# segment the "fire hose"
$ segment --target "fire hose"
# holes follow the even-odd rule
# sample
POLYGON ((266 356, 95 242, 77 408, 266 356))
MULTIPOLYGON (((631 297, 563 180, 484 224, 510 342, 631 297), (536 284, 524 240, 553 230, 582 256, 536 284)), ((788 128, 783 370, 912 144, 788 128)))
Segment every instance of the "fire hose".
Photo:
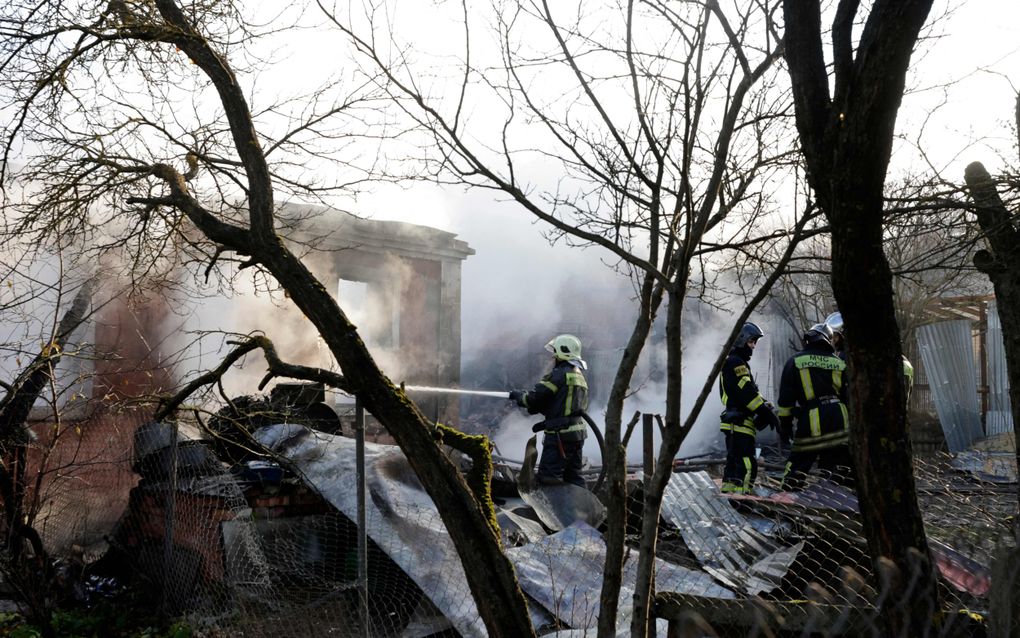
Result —
MULTIPOLYGON (((591 491, 596 493, 600 489, 604 481, 606 473, 605 457, 606 453, 606 448, 604 438, 602 433, 585 410, 575 411, 566 418, 582 417, 594 434, 600 450, 600 455, 603 461, 600 469, 599 476, 594 487, 591 491)), ((532 431, 537 433, 544 430, 544 422, 539 422, 532 427, 532 431)))
MULTIPOLYGON (((463 389, 426 386, 406 386, 402 385, 403 389, 409 391, 443 393, 494 397, 495 398, 508 398, 509 394, 505 391, 463 390, 463 389)), ((606 471, 605 461, 606 449, 603 434, 588 414, 584 411, 579 411, 569 415, 582 417, 594 433, 603 460, 597 481, 592 491, 597 492, 604 482, 606 471)))

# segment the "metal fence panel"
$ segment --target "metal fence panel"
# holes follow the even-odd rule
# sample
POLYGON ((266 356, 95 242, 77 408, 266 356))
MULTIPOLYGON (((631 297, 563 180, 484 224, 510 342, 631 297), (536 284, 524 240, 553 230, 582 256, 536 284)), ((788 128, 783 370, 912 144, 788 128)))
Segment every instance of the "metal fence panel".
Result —
POLYGON ((1007 372, 1001 322, 998 316, 996 302, 989 302, 987 314, 987 336, 986 340, 987 356, 988 412, 986 416, 986 432, 989 436, 1012 431, 1014 426, 1011 411, 1011 405, 1009 395, 1009 381, 1007 372))
POLYGON ((917 330, 918 345, 925 368, 936 409, 950 452, 959 452, 968 448, 974 441, 982 436, 982 432, 970 321, 959 320, 935 323, 922 326, 917 330))

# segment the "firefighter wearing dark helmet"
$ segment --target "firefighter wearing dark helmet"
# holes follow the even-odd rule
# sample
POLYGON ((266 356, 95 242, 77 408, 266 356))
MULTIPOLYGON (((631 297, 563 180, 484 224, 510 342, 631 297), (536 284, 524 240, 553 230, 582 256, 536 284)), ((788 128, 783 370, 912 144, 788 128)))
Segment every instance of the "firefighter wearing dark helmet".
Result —
POLYGON ((581 342, 575 335, 562 334, 553 338, 544 348, 554 355, 553 369, 529 391, 516 390, 509 393, 510 400, 527 409, 529 414, 542 414, 546 419, 535 427, 544 430, 543 448, 536 477, 543 484, 571 483, 585 488, 585 483, 581 473, 583 461, 582 455, 587 426, 581 414, 588 409, 588 387, 583 372, 588 366, 581 356, 581 342))
POLYGON ((846 403, 845 362, 833 349, 833 330, 824 323, 812 325, 803 335, 804 349, 792 356, 785 365, 781 376, 778 402, 781 441, 788 442, 792 435, 793 442, 783 479, 783 489, 795 490, 800 488, 807 473, 817 460, 819 469, 846 483, 852 482, 852 460, 848 443, 849 418, 846 403))
POLYGON ((771 407, 761 395, 750 371, 749 360, 758 341, 764 334, 756 324, 747 321, 742 327, 720 372, 719 387, 724 410, 721 416, 720 428, 726 439, 727 456, 722 485, 722 492, 751 494, 757 474, 756 445, 756 431, 768 427, 776 428, 778 420, 771 407))

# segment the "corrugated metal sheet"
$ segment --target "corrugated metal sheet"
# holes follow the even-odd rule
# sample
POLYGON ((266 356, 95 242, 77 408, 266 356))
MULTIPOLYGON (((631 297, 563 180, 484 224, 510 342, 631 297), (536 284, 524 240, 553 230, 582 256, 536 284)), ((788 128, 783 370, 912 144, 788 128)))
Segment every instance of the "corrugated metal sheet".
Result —
POLYGON ((665 520, 678 529, 688 547, 706 570, 727 587, 743 590, 752 595, 770 591, 778 585, 803 546, 803 542, 787 547, 757 531, 754 526, 736 511, 705 472, 673 473, 663 497, 662 515, 665 520))
MULTIPOLYGON (((477 611, 457 552, 431 501, 410 469, 398 447, 368 443, 365 450, 367 491, 366 530, 369 538, 393 560, 420 588, 463 637, 486 637, 487 631, 477 611)), ((262 444, 275 451, 317 492, 351 520, 357 520, 356 476, 357 470, 354 439, 311 431, 296 425, 277 425, 259 429, 255 435, 262 444)))
POLYGON ((973 345, 971 337, 971 322, 966 320, 932 323, 917 329, 918 345, 926 371, 935 406, 950 452, 960 452, 968 448, 977 439, 983 436, 978 399, 973 345))
POLYGON ((1001 322, 998 316, 996 302, 989 302, 987 312, 987 335, 986 339, 987 365, 988 407, 985 423, 986 432, 989 436, 1014 430, 1009 393, 1009 382, 1007 372, 1001 322))
MULTIPOLYGON (((411 578, 464 638, 487 636, 469 588, 460 559, 432 501, 424 491, 398 447, 368 443, 365 448, 367 493, 366 530, 370 538, 411 578)), ((523 590, 538 603, 528 605, 535 627, 552 625, 554 616, 565 626, 593 631, 597 624, 606 546, 598 531, 580 521, 553 535, 540 535, 533 525, 520 526, 523 519, 503 511, 503 520, 517 519, 518 531, 533 532, 534 541, 506 551, 516 570, 523 590)), ((356 466, 353 439, 321 433, 292 425, 276 425, 257 430, 257 440, 280 454, 304 481, 350 519, 356 521, 356 466)), ((655 559, 656 589, 716 598, 735 599, 735 593, 719 584, 708 573, 679 566, 655 559)), ((629 616, 636 579, 636 555, 625 562, 620 599, 619 635, 629 635, 629 616)))
MULTIPOLYGON (((571 628, 596 628, 598 619, 605 558, 605 542, 597 530, 582 522, 576 522, 561 531, 535 542, 507 550, 507 555, 513 563, 523 591, 571 628)), ((735 599, 735 594, 717 583, 706 573, 682 567, 655 559, 655 587, 657 591, 673 591, 720 599, 735 599)), ((624 564, 619 602, 618 627, 628 627, 632 610, 631 601, 635 590, 637 561, 634 556, 624 564)))
MULTIPOLYGON (((801 336, 807 327, 798 330, 787 321, 777 315, 769 317, 766 335, 756 350, 766 346, 768 355, 768 369, 764 375, 756 373, 756 380, 760 389, 765 393, 765 398, 775 401, 778 396, 780 380, 783 368, 790 357, 802 348, 801 336)), ((762 357, 757 361, 752 358, 752 368, 766 357, 762 357)), ((756 357, 760 356, 756 351, 756 357)))

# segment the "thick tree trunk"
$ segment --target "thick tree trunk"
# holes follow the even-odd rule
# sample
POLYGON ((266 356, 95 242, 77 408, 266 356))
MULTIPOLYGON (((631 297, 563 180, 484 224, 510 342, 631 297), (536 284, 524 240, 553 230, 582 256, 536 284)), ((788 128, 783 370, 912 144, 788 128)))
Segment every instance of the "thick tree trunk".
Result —
MULTIPOLYGON (((894 583, 884 618, 889 635, 921 635, 932 625, 938 605, 934 574, 917 497, 905 411, 906 392, 903 382, 901 349, 892 293, 891 274, 882 249, 881 216, 872 214, 873 223, 833 229, 832 251, 833 261, 832 286, 845 322, 848 344, 851 425, 851 446, 856 466, 858 494, 865 534, 877 574, 881 557, 891 557, 900 569, 900 579, 894 583), (915 562, 915 550, 923 559, 915 562), (915 583, 912 589, 906 589, 907 583, 915 583)), ((858 221, 866 217, 858 209, 858 221)))
POLYGON ((183 50, 210 79, 220 98, 247 181, 248 229, 231 225, 203 208, 189 193, 184 177, 166 165, 154 165, 153 173, 165 181, 171 193, 171 200, 207 237, 242 254, 250 255, 252 262, 263 266, 274 276, 300 310, 309 318, 335 357, 356 395, 396 440, 436 507, 458 552, 476 605, 490 636, 522 637, 534 635, 524 597, 519 587, 511 564, 503 552, 488 518, 491 514, 475 497, 464 478, 436 442, 437 429, 379 369, 356 330, 331 295, 296 256, 288 250, 274 230, 275 211, 273 183, 245 95, 226 60, 216 52, 174 0, 155 0, 155 5, 170 28, 158 35, 183 50))
POLYGON ((786 23, 786 53, 795 99, 796 121, 808 169, 808 179, 832 226, 832 287, 845 321, 848 342, 852 449, 855 457, 863 522, 876 575, 884 561, 891 558, 901 574, 881 611, 886 635, 925 635, 931 633, 940 605, 916 496, 905 416, 906 407, 901 368, 901 349, 895 317, 891 274, 882 249, 882 196, 895 125, 913 47, 933 0, 874 0, 854 50, 859 1, 843 0, 837 4, 832 25, 832 95, 823 47, 820 2, 804 0, 783 0, 786 23))
MULTIPOLYGON (((1001 323, 1009 385, 1009 392, 1015 439, 1020 443, 1020 236, 996 189, 991 177, 981 163, 975 162, 965 168, 965 179, 976 206, 976 213, 979 224, 986 237, 988 249, 979 251, 974 258, 975 266, 990 278, 994 289, 999 318, 1001 323)), ((1018 467, 1020 467, 1020 445, 1016 445, 1018 467)), ((1020 521, 1014 532, 1020 540, 1020 521)), ((1018 489, 1018 503, 1020 503, 1020 489, 1018 489)))
POLYGON ((358 397, 395 438, 428 493, 435 503, 459 554, 476 604, 490 636, 512 638, 534 635, 523 594, 518 585, 512 565, 503 553, 487 519, 488 514, 474 497, 462 475, 437 444, 433 425, 422 415, 413 402, 400 393, 378 368, 353 326, 347 320, 333 298, 294 255, 280 243, 257 255, 289 293, 291 298, 313 323, 326 342, 358 397))

